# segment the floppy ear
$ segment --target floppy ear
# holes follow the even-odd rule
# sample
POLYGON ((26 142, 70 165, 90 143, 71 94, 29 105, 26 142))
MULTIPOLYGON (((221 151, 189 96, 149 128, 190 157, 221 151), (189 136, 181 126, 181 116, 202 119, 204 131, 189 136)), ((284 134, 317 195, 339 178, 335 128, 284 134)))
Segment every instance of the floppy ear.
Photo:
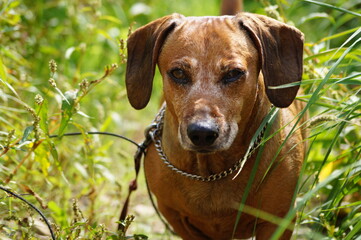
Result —
POLYGON ((138 109, 142 109, 148 104, 152 90, 152 87, 155 70, 156 65, 159 53, 164 42, 168 35, 176 26, 176 19, 183 17, 180 15, 174 14, 156 20, 140 28, 131 34, 128 39, 127 44, 128 55, 126 71, 126 87, 129 101, 134 108, 138 109))
POLYGON ((286 88, 272 89, 268 87, 292 83, 301 81, 303 68, 303 34, 297 29, 265 16, 248 13, 242 13, 236 16, 239 20, 240 27, 247 31, 254 42, 261 58, 262 70, 263 75, 266 88, 266 93, 271 103, 278 107, 288 107, 293 101, 296 95, 300 85, 286 88))

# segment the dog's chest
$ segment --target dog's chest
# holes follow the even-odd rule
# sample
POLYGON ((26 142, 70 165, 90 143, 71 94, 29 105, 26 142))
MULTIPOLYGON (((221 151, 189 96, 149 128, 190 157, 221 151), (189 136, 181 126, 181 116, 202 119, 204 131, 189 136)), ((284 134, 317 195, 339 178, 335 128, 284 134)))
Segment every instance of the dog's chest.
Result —
POLYGON ((212 217, 216 216, 220 217, 229 216, 232 212, 236 212, 242 199, 244 188, 247 184, 247 176, 240 175, 233 181, 231 175, 219 180, 208 182, 204 182, 189 178, 179 174, 166 166, 158 157, 158 153, 151 148, 145 161, 145 167, 146 175, 151 190, 156 196, 158 202, 170 207, 179 212, 185 215, 190 215, 204 217, 208 216, 212 217))
POLYGON ((242 197, 243 191, 241 188, 234 183, 231 183, 226 180, 222 180, 218 182, 193 182, 193 184, 187 184, 185 187, 188 189, 178 189, 182 196, 181 198, 188 209, 191 205, 193 215, 198 215, 204 217, 208 215, 211 216, 217 216, 219 217, 228 216, 238 208, 237 203, 239 203, 242 197))

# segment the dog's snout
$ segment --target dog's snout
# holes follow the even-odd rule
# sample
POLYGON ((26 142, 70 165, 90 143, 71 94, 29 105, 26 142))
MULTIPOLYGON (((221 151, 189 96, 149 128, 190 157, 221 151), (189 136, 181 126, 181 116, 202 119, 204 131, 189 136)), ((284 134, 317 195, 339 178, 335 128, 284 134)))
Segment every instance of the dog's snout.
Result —
POLYGON ((191 141, 195 146, 200 147, 207 147, 212 145, 218 137, 219 136, 219 132, 218 128, 214 124, 204 123, 193 123, 188 126, 187 131, 188 136, 191 141))

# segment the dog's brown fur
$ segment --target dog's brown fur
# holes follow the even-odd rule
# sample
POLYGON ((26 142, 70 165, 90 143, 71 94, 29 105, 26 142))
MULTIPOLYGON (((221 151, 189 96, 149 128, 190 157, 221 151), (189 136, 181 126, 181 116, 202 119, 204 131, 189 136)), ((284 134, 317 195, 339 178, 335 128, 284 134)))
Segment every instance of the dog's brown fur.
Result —
MULTIPOLYGON (((236 16, 208 17, 186 17, 176 14, 164 17, 154 21, 134 32, 128 40, 128 60, 126 80, 129 100, 133 107, 139 109, 146 106, 150 97, 156 63, 162 75, 165 101, 167 105, 162 136, 163 149, 172 164, 186 172, 206 176, 226 170, 235 164, 245 153, 254 134, 269 111, 271 104, 282 108, 272 127, 272 133, 286 125, 283 129, 265 144, 264 152, 246 202, 247 206, 264 211, 281 218, 289 211, 304 155, 303 136, 300 130, 296 130, 286 142, 271 169, 266 173, 279 147, 290 131, 297 115, 302 108, 302 104, 294 100, 298 87, 272 89, 268 87, 301 81, 302 72, 303 34, 296 29, 264 16, 247 13, 241 13, 236 16), (195 144, 189 133, 191 124, 208 129, 214 127, 216 135, 211 144, 195 144), (227 82, 235 73, 237 78, 227 82)), ((145 173, 151 190, 157 198, 159 210, 183 239, 195 240, 200 239, 231 239, 239 206, 257 156, 253 154, 237 177, 233 180, 234 174, 218 181, 210 182, 201 182, 184 177, 169 169, 161 160, 153 144, 148 148, 145 160, 145 173)), ((259 218, 243 212, 236 229, 235 238, 249 238, 255 233, 257 239, 268 239, 278 226, 259 218)), ((281 239, 289 239, 293 231, 287 229, 281 239)))

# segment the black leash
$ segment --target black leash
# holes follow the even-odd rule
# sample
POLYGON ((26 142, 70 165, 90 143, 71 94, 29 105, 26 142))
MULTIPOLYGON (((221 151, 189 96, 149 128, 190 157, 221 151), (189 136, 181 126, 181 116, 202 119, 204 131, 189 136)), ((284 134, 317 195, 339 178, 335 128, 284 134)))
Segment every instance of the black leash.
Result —
POLYGON ((138 148, 134 156, 135 177, 132 181, 130 181, 128 189, 128 194, 126 200, 124 204, 119 218, 118 229, 124 231, 125 229, 124 230, 125 225, 123 223, 127 216, 130 199, 132 192, 133 192, 138 189, 137 188, 137 180, 139 173, 141 162, 141 160, 147 148, 151 142, 147 138, 143 143, 139 145, 137 143, 138 148))
MULTIPOLYGON (((143 143, 139 145, 137 150, 134 156, 134 160, 135 172, 136 174, 134 179, 129 183, 128 194, 125 202, 122 209, 119 219, 118 230, 120 230, 124 231, 125 229, 124 230, 125 225, 123 223, 127 216, 129 205, 131 195, 136 189, 137 191, 137 180, 139 173, 142 158, 146 155, 146 150, 152 142, 153 141, 151 137, 150 130, 154 127, 154 123, 146 129, 145 133, 146 137, 143 143)), ((177 235, 172 229, 164 218, 159 211, 154 200, 152 193, 151 193, 147 179, 145 178, 146 185, 149 198, 154 209, 156 213, 161 221, 165 226, 167 230, 171 232, 172 234, 177 235)))
MULTIPOLYGON (((142 143, 138 145, 138 148, 134 156, 134 160, 135 172, 136 174, 134 179, 129 183, 128 194, 119 218, 118 230, 124 230, 124 225, 123 223, 127 216, 130 198, 131 194, 137 189, 137 180, 141 164, 142 158, 146 155, 146 151, 149 146, 154 140, 154 130, 160 127, 158 126, 162 120, 161 114, 165 107, 164 103, 160 110, 156 116, 152 124, 151 124, 146 128, 144 133, 145 139, 142 143)), ((177 235, 170 226, 164 218, 159 211, 149 187, 148 181, 146 177, 145 179, 146 185, 149 198, 154 209, 157 215, 167 230, 171 232, 172 234, 177 235)))
MULTIPOLYGON (((134 161, 135 177, 129 184, 127 197, 122 209, 119 219, 118 230, 125 230, 124 227, 125 227, 123 223, 127 216, 131 194, 136 190, 138 186, 137 181, 140 169, 141 163, 141 159, 146 155, 146 150, 153 141, 150 133, 152 129, 154 129, 156 123, 152 123, 145 131, 145 140, 140 144, 124 136, 118 134, 107 132, 94 131, 86 132, 85 134, 94 135, 103 135, 115 137, 120 138, 129 142, 138 147, 134 157, 134 161)), ((152 205, 161 221, 162 221, 168 231, 169 231, 173 234, 176 234, 170 227, 166 221, 162 216, 159 211, 149 188, 147 180, 145 180, 149 197, 152 205)), ((1 187, 0 189, 7 192, 25 202, 38 212, 46 222, 53 239, 55 239, 52 228, 48 221, 45 217, 43 213, 33 205, 26 200, 20 196, 10 191, 5 188, 1 187)), ((78 136, 84 134, 84 133, 80 132, 75 132, 71 133, 66 133, 61 136, 78 136)), ((59 135, 49 135, 49 138, 55 138, 59 137, 59 135)))
MULTIPOLYGON (((142 158, 146 155, 146 150, 153 141, 150 132, 155 126, 155 122, 145 129, 145 139, 142 143, 138 145, 138 148, 134 156, 135 178, 129 183, 128 194, 125 202, 122 209, 119 219, 118 230, 124 231, 125 226, 123 223, 127 216, 129 205, 131 195, 137 188, 137 180, 139 173, 142 158)), ((172 234, 177 235, 171 228, 164 218, 160 213, 157 207, 152 194, 149 187, 147 179, 145 178, 146 185, 149 198, 154 209, 159 218, 169 232, 170 231, 172 234)))
MULTIPOLYGON (((128 194, 123 206, 119 219, 118 230, 125 231, 125 226, 123 223, 126 218, 128 214, 129 203, 131 195, 138 187, 137 181, 140 169, 142 156, 144 156, 148 147, 152 141, 151 136, 150 138, 149 132, 153 125, 150 125, 145 132, 146 137, 143 143, 139 144, 132 140, 128 138, 121 135, 107 132, 100 132, 96 131, 92 132, 86 132, 86 134, 106 135, 120 138, 129 142, 137 146, 137 150, 134 156, 134 160, 135 178, 130 181, 128 188, 128 194)), ((83 134, 80 132, 73 133, 66 133, 62 136, 77 136, 83 134)), ((51 135, 48 137, 53 138, 58 137, 58 135, 51 135)), ((151 199, 154 208, 155 207, 153 199, 151 199)), ((151 195, 148 188, 149 195, 151 198, 151 195)), ((158 215, 160 215, 157 210, 156 210, 158 215)))
MULTIPOLYGON (((148 147, 151 142, 150 138, 145 140, 141 145, 132 140, 128 138, 121 135, 108 132, 90 131, 92 132, 85 132, 85 134, 94 135, 105 135, 120 138, 129 142, 133 144, 138 148, 134 158, 136 176, 135 179, 130 182, 129 187, 129 192, 126 200, 123 207, 120 218, 120 221, 124 221, 127 215, 128 207, 131 193, 137 189, 137 179, 140 167, 142 157, 145 153, 146 148, 148 147)), ((1 186, 0 185, 0 189, 17 198, 23 201, 39 213, 46 223, 51 235, 52 239, 55 240, 55 236, 50 224, 43 213, 37 208, 35 206, 19 195, 1 186)), ((80 132, 75 132, 73 133, 66 133, 61 136, 78 136, 84 134, 80 132)), ((59 137, 59 135, 49 135, 49 138, 55 138, 59 137)), ((124 229, 121 223, 118 225, 118 230, 124 229)), ((0 150, 4 149, 0 146, 0 150)))
POLYGON ((38 212, 40 216, 41 216, 48 228, 50 232, 52 240, 56 240, 55 235, 51 227, 51 225, 48 220, 42 212, 36 207, 31 203, 19 195, 1 186, 0 185, 0 189, 17 198, 21 200, 27 204, 37 212, 38 212))
MULTIPOLYGON (((120 138, 129 142, 135 145, 139 148, 142 146, 140 145, 134 141, 128 138, 121 135, 108 132, 91 131, 89 132, 85 132, 86 134, 93 135, 104 135, 111 136, 115 137, 120 138)), ((84 134, 80 132, 75 132, 73 133, 66 133, 61 136, 76 136, 84 134)), ((59 137, 59 135, 49 135, 49 138, 54 138, 59 137)))

